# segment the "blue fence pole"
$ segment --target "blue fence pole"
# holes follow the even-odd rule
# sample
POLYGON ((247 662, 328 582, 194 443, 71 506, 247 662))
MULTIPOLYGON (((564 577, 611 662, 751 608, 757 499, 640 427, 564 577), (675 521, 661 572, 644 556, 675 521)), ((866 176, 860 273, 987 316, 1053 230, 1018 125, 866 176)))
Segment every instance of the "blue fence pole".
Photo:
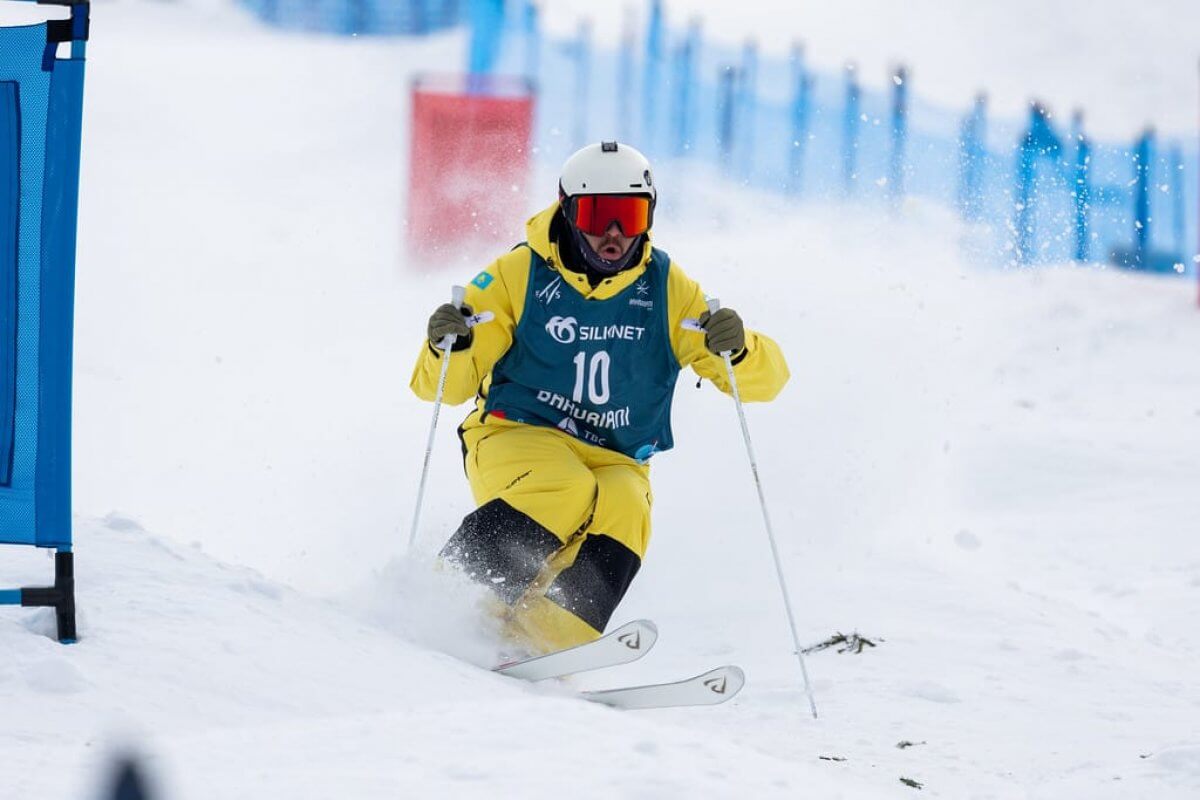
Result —
POLYGON ((695 86, 695 69, 698 56, 700 37, 700 26, 698 21, 693 21, 684 40, 676 50, 673 82, 674 94, 672 113, 673 150, 676 155, 682 155, 692 149, 692 120, 695 86))
MULTIPOLYGON (((409 4, 411 17, 408 21, 408 31, 420 35, 427 34, 432 28, 433 5, 437 0, 412 0, 409 4)), ((371 4, 376 6, 376 17, 364 32, 378 31, 383 32, 377 0, 369 0, 371 4)), ((368 0, 362 0, 365 5, 368 0)))
POLYGON ((843 186, 847 194, 853 193, 857 177, 857 161, 859 142, 861 107, 861 93, 855 65, 848 64, 845 71, 845 102, 843 124, 843 186))
POLYGON ((697 144, 699 88, 700 84, 699 72, 702 54, 704 32, 702 20, 698 17, 692 19, 688 31, 688 88, 686 102, 684 106, 686 127, 687 147, 688 151, 695 151, 697 144))
POLYGON ((790 194, 799 195, 803 190, 804 162, 808 144, 812 81, 805 65, 803 45, 796 43, 792 47, 791 59, 793 70, 793 96, 791 106, 791 137, 788 162, 789 168, 787 188, 790 194))
POLYGON ((1150 211, 1150 180, 1152 172, 1153 130, 1148 128, 1139 139, 1135 147, 1134 161, 1135 175, 1135 266, 1142 269, 1148 265, 1151 220, 1150 211))
POLYGON ((587 142, 590 77, 591 69, 591 22, 585 19, 579 25, 575 50, 576 69, 574 95, 571 102, 575 113, 574 141, 577 148, 583 147, 587 142))
POLYGON ((734 146, 735 124, 737 69, 732 66, 724 66, 720 71, 718 78, 717 107, 717 135, 718 153, 722 166, 727 169, 730 167, 734 146))
POLYGON ((658 126, 659 89, 664 45, 664 28, 662 0, 653 0, 651 4, 650 17, 647 30, 642 89, 642 147, 652 151, 658 126))
POLYGON ((629 9, 625 15, 619 55, 617 59, 617 74, 616 79, 617 95, 615 107, 618 112, 619 136, 622 141, 630 142, 634 134, 631 123, 635 116, 634 99, 634 77, 633 68, 636 61, 636 21, 629 9))
POLYGON ((758 48, 755 40, 751 39, 745 43, 742 53, 742 63, 739 76, 737 98, 737 109, 740 145, 740 171, 743 177, 748 179, 752 176, 754 168, 755 134, 755 119, 757 111, 758 48))
POLYGON ((470 0, 469 11, 470 15, 471 35, 469 55, 469 72, 473 78, 491 74, 499 55, 504 18, 504 0, 470 0))
POLYGON ((343 21, 342 30, 345 35, 356 35, 368 32, 368 13, 365 0, 345 0, 343 7, 343 21))
POLYGON ((1039 160, 1046 158, 1058 159, 1062 151, 1061 143, 1051 127, 1046 109, 1039 102, 1031 105, 1030 125, 1020 147, 1018 169, 1017 203, 1016 238, 1015 248, 1018 263, 1025 264, 1032 263, 1035 248, 1034 213, 1036 201, 1035 185, 1037 164, 1039 160))
POLYGON ((523 12, 523 29, 525 49, 525 58, 524 67, 526 79, 534 85, 539 85, 542 41, 540 30, 539 10, 532 0, 526 0, 523 12))
POLYGON ((1186 236, 1186 214, 1184 192, 1184 162, 1182 148, 1177 141, 1170 150, 1170 169, 1171 175, 1170 186, 1172 205, 1173 254, 1182 266, 1182 271, 1177 266, 1177 271, 1186 272, 1187 245, 1186 236))
POLYGON ((674 47, 671 54, 670 79, 667 86, 670 92, 670 148, 673 154, 680 155, 686 147, 686 106, 688 91, 688 40, 685 38, 674 47))
POLYGON ((456 0, 424 0, 424 21, 428 32, 441 30, 453 24, 456 0))
POLYGON ((983 189, 986 154, 987 100, 986 94, 980 93, 976 97, 972 111, 965 118, 960 128, 959 143, 960 166, 958 200, 959 210, 965 221, 976 222, 982 218, 983 206, 983 189))
POLYGON ((1083 114, 1078 110, 1073 117, 1072 130, 1072 139, 1075 144, 1075 158, 1073 182, 1073 194, 1075 214, 1075 261, 1086 262, 1089 258, 1089 221, 1091 190, 1090 183, 1090 160, 1091 148, 1090 143, 1083 131, 1083 114))
POLYGON ((1016 245, 1015 250, 1018 263, 1027 264, 1031 260, 1033 238, 1032 193, 1036 158, 1034 152, 1034 131, 1040 108, 1035 105, 1031 111, 1032 117, 1029 130, 1023 139, 1020 147, 1018 169, 1018 183, 1016 195, 1017 220, 1016 225, 1016 245))
POLYGON ((891 122, 891 133, 892 143, 889 185, 889 197, 893 203, 898 203, 904 195, 906 163, 905 157, 908 128, 908 70, 903 66, 899 66, 893 76, 893 88, 891 122))
POLYGON ((456 8, 458 0, 432 0, 432 7, 428 14, 431 30, 440 30, 453 24, 457 9, 456 8))

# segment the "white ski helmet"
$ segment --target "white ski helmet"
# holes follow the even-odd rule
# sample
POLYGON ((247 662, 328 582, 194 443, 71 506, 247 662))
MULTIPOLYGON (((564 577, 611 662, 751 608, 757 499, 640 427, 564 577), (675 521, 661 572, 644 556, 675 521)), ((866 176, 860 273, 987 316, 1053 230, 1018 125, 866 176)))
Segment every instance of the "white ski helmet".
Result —
POLYGON ((565 197, 592 194, 648 194, 653 205, 656 200, 656 190, 654 186, 650 162, 641 152, 630 146, 612 140, 586 146, 575 153, 566 161, 562 169, 560 181, 560 192, 565 197))

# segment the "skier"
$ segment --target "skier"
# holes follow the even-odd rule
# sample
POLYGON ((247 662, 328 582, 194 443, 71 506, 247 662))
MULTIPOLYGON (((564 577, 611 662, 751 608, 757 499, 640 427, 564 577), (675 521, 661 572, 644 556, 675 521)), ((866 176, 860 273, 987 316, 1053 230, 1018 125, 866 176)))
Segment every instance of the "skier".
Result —
POLYGON ((410 384, 420 399, 434 400, 444 355, 437 345, 448 335, 455 335, 443 399, 453 406, 476 396, 475 408, 459 428, 466 472, 476 504, 442 550, 442 557, 494 591, 508 636, 534 655, 581 644, 600 636, 640 567, 650 536, 651 495, 648 458, 673 446, 669 414, 678 371, 687 366, 728 394, 730 389, 722 353, 730 351, 742 400, 770 401, 790 377, 779 346, 766 336, 745 329, 737 312, 723 307, 710 315, 701 288, 650 241, 657 194, 648 159, 629 145, 606 141, 582 148, 562 168, 558 201, 528 221, 525 240, 470 281, 462 308, 442 304, 429 319, 426 338, 410 384), (466 321, 478 312, 492 312, 492 321, 469 327, 466 321))

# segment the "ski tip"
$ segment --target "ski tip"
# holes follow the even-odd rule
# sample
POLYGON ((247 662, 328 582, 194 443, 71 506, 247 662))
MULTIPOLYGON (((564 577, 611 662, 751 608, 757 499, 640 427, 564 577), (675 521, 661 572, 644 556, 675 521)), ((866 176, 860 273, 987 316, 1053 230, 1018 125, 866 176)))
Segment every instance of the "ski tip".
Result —
POLYGON ((713 675, 723 675, 741 682, 745 682, 745 674, 742 668, 736 665, 725 665, 713 669, 703 675, 706 677, 713 675))
POLYGON ((714 703, 722 703, 731 699, 739 693, 745 684, 745 673, 741 668, 735 665, 726 665, 714 669, 698 677, 699 681, 716 696, 712 699, 714 703))
POLYGON ((645 619, 634 620, 634 623, 651 632, 657 637, 658 631, 657 625, 653 621, 645 619))
POLYGON ((609 630, 606 636, 621 635, 633 632, 649 635, 652 639, 656 639, 658 635, 658 629, 655 623, 649 620, 643 619, 637 619, 625 623, 614 629, 609 630))
POLYGON ((648 620, 635 620, 625 624, 608 634, 609 637, 615 637, 617 641, 634 651, 644 652, 654 645, 658 637, 658 630, 655 624, 648 620))

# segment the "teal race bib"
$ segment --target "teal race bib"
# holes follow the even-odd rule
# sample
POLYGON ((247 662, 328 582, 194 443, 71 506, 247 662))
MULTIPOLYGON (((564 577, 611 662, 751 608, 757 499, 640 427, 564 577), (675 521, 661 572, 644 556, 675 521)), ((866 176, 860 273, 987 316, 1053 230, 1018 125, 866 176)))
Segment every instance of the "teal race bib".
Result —
POLYGON ((485 411, 522 423, 556 427, 590 444, 615 450, 643 462, 655 453, 672 448, 670 412, 679 365, 669 342, 667 314, 667 276, 671 259, 656 248, 643 275, 619 294, 604 300, 588 300, 570 286, 541 257, 531 251, 530 276, 523 314, 515 330, 513 345, 495 366, 485 411))

